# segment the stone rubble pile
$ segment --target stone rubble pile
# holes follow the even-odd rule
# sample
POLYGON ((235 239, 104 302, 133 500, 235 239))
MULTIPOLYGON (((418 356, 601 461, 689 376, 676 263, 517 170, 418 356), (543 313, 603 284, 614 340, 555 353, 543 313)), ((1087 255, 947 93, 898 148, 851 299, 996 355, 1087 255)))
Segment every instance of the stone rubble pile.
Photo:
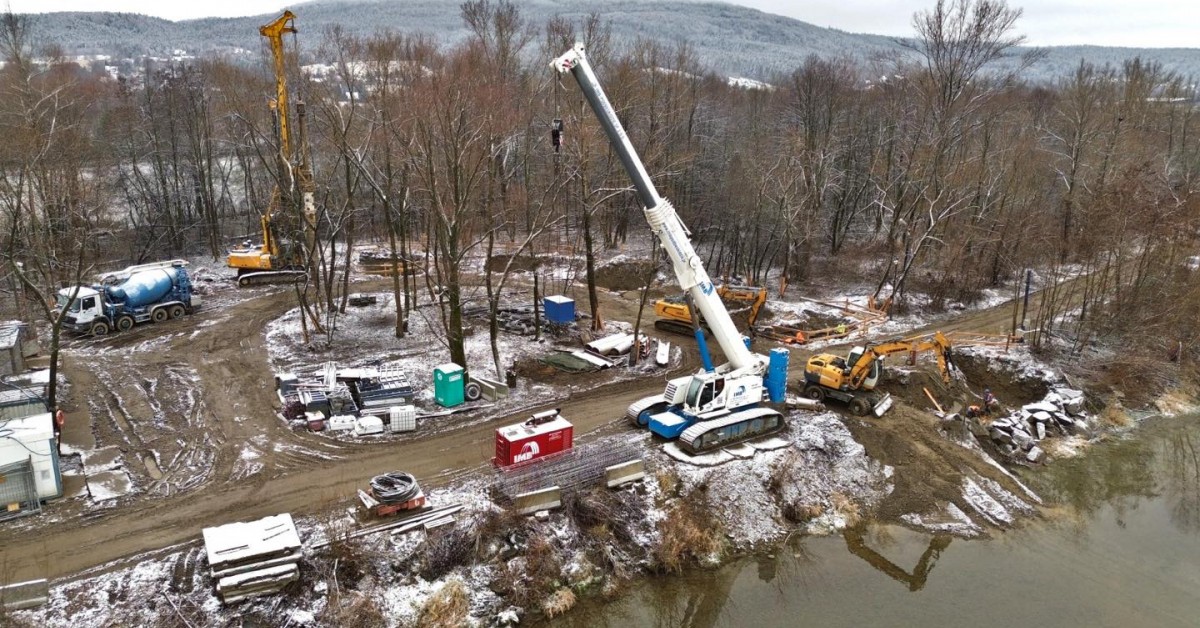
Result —
POLYGON ((1088 417, 1084 409, 1084 396, 1082 391, 1064 388, 1052 389, 1042 401, 1028 404, 1009 415, 994 420, 987 427, 991 438, 1003 452, 1011 457, 1022 456, 1029 462, 1038 463, 1044 458, 1045 453, 1038 443, 1049 436, 1078 434, 1088 429, 1088 417))

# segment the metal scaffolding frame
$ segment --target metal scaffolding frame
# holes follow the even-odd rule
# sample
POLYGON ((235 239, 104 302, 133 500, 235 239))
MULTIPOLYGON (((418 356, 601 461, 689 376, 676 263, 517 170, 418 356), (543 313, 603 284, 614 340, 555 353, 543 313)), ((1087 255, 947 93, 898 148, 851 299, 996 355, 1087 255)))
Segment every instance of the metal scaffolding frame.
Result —
POLYGON ((41 505, 35 481, 32 458, 0 467, 0 521, 6 520, 40 512, 41 505))

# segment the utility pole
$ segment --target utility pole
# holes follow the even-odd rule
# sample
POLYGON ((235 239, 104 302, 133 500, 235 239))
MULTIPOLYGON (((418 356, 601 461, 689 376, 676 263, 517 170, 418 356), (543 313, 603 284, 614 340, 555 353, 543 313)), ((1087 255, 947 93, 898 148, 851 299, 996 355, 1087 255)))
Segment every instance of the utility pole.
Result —
POLYGON ((1020 325, 1021 330, 1025 330, 1025 322, 1027 313, 1032 277, 1032 269, 1026 269, 1026 277, 1024 293, 1024 301, 1020 325))

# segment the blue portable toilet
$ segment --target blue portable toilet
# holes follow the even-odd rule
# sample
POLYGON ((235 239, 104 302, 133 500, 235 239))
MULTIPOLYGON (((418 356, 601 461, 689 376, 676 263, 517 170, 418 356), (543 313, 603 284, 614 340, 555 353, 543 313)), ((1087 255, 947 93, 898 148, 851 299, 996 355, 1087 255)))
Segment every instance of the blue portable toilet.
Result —
POLYGON ((568 324, 575 321, 575 303, 573 299, 560 295, 544 296, 543 303, 546 318, 550 323, 559 324, 568 324))
POLYGON ((776 403, 784 402, 786 396, 787 376, 790 353, 788 349, 776 347, 770 351, 768 370, 765 379, 765 383, 770 401, 776 403))
POLYGON ((435 401, 440 405, 447 408, 459 405, 464 402, 464 368, 452 362, 434 367, 434 383, 435 401))

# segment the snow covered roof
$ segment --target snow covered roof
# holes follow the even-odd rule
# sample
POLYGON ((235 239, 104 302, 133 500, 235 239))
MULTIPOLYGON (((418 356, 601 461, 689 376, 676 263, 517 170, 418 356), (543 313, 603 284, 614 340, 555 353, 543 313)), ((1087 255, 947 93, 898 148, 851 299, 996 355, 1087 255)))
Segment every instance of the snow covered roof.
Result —
POLYGON ((290 513, 282 513, 255 521, 234 523, 202 530, 209 565, 214 566, 272 554, 285 554, 300 548, 301 543, 290 513))
POLYGON ((39 387, 43 387, 49 383, 49 369, 39 369, 41 370, 32 371, 15 375, 4 377, 3 381, 18 387, 26 388, 39 387))
POLYGON ((0 407, 17 406, 22 406, 33 403, 45 405, 45 400, 40 396, 37 388, 19 387, 11 387, 9 388, 0 388, 0 407))
POLYGON ((523 423, 502 427, 497 429, 501 436, 510 442, 529 438, 538 435, 545 434, 573 427, 571 423, 560 416, 556 416, 553 420, 538 424, 530 425, 523 423))
POLYGON ((434 369, 436 372, 440 372, 446 375, 450 375, 463 372, 464 368, 454 363, 447 363, 438 366, 434 369))
POLYGON ((14 348, 18 342, 21 329, 21 325, 13 325, 5 323, 0 325, 0 349, 5 350, 14 348))
POLYGON ((94 296, 98 294, 98 291, 93 288, 85 286, 77 286, 79 287, 66 288, 60 289, 56 294, 64 298, 70 298, 74 292, 76 299, 81 299, 90 296, 94 296))
POLYGON ((42 413, 26 417, 13 419, 0 422, 0 438, 12 438, 24 443, 30 443, 48 440, 53 438, 54 434, 53 430, 52 417, 51 413, 42 413))

